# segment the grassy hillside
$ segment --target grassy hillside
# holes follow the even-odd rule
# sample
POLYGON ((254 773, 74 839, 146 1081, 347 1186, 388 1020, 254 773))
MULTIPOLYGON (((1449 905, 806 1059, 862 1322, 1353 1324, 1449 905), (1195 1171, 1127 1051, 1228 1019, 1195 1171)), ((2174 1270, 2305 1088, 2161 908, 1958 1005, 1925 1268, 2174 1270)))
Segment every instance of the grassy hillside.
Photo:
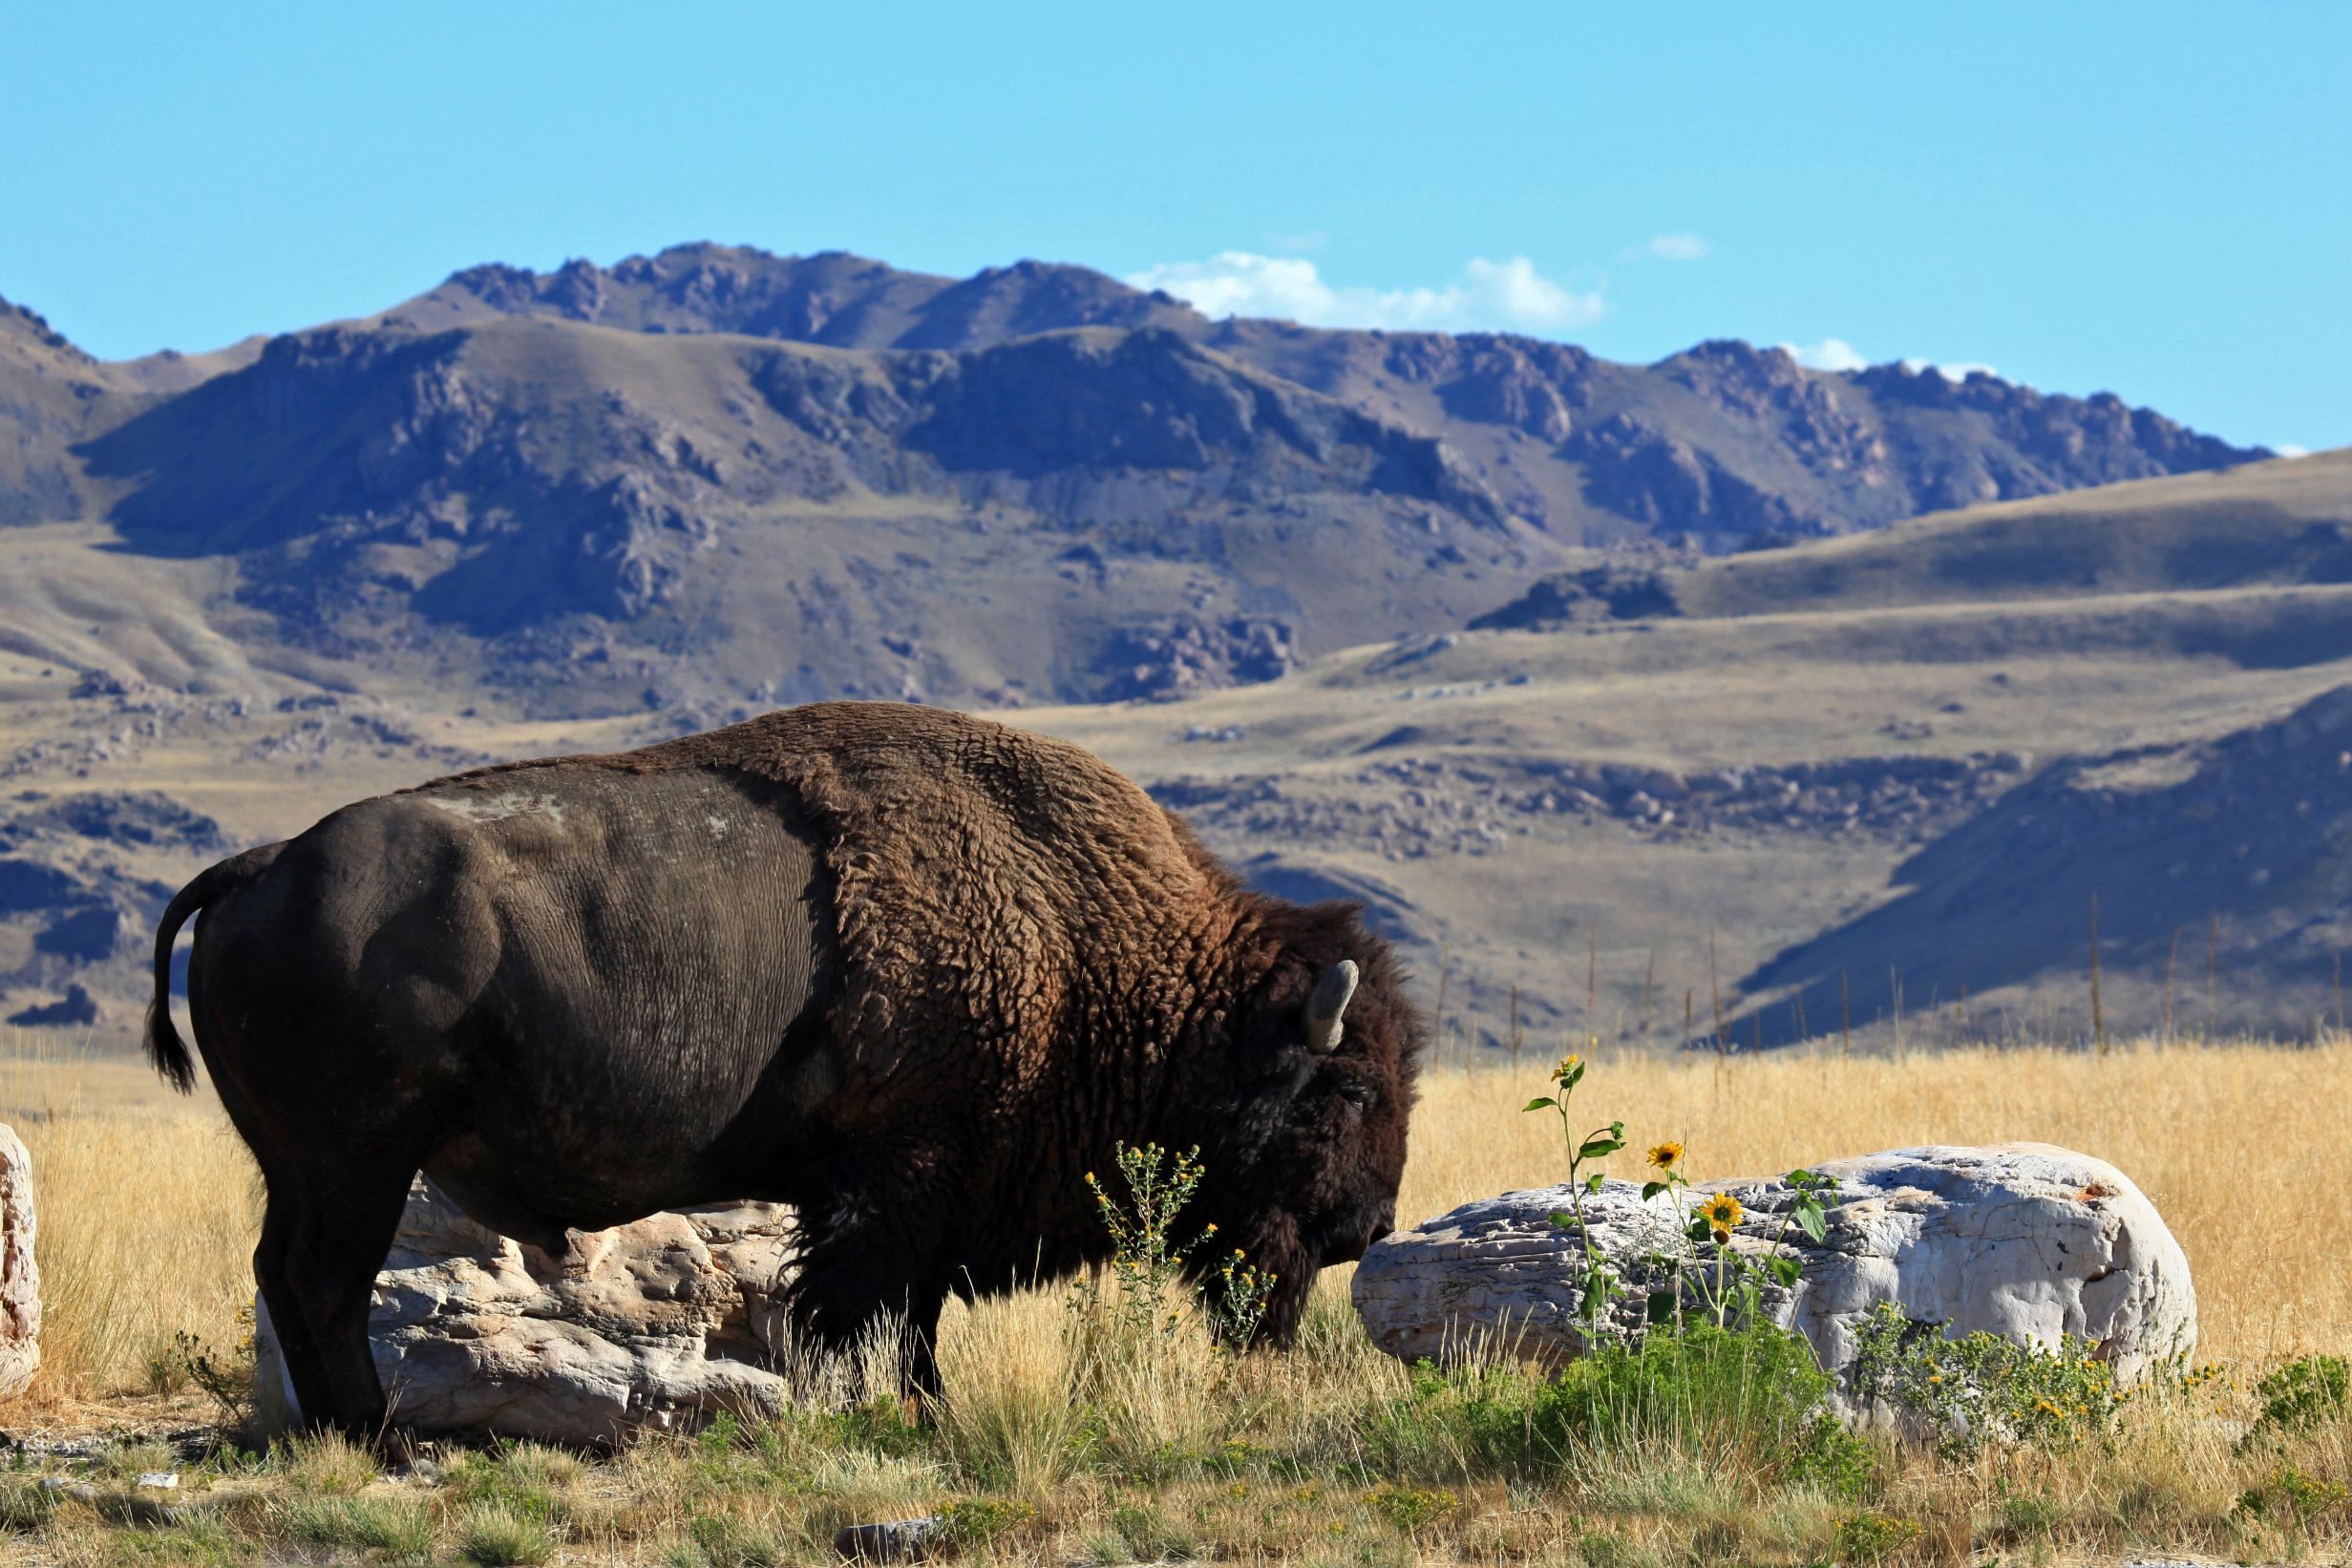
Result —
MULTIPOLYGON (((1858 1031, 1891 1033, 1899 991, 1921 1038, 2090 1032, 2088 902, 2105 890, 2103 1020, 2110 1029, 2162 1027, 2165 964, 2175 965, 2174 1016, 2187 1017, 2193 955, 2199 1001, 2211 945, 2224 1026, 2303 1033, 2334 1008, 2337 707, 2322 698, 2352 681, 2352 588, 2322 583, 2065 594, 2000 577, 1986 595, 1897 605, 1825 592, 1774 612, 1730 596, 1756 570, 1790 583, 1853 581, 1833 564, 1877 542, 1838 540, 1664 576, 1677 603, 1712 603, 1726 614, 1578 618, 1350 651, 1276 686, 1215 694, 1182 711, 1054 710, 1024 719, 1080 739, 1151 780, 1229 854, 1375 899, 1411 939, 1427 985, 1447 972, 1453 1027, 1493 1040, 1506 1034, 1515 985, 1522 1016, 1550 1028, 1665 1039, 1713 1039, 1718 994, 1730 1042, 1775 1045, 1798 1028, 1831 1033, 1843 1014, 1858 1031)), ((2301 535, 2352 503, 2352 465, 2336 455, 2130 488, 2159 543, 2141 546, 2139 512, 2105 511, 2113 559, 2205 560, 2181 518, 2239 540, 2301 535)), ((1968 539, 2002 512, 1904 525, 1890 540, 1968 539)))
POLYGON ((2352 449, 2199 475, 2141 481, 1918 519, 1880 532, 1790 551, 1770 551, 1709 562, 1674 579, 1673 597, 1684 614, 1705 617, 2219 590, 2352 583, 2352 449))
MULTIPOLYGON (((2165 966, 2174 967, 2173 1018, 2202 1026, 2205 970, 2219 980, 2214 1028, 2303 1034, 2334 1010, 2335 703, 2288 718, 2352 681, 2352 586, 2320 583, 1806 609, 1767 614, 1554 622, 1528 628, 1413 636, 1338 652, 1280 680, 1167 702, 1001 710, 1006 717, 1081 741, 1150 785, 1264 886, 1292 897, 1364 897, 1409 949, 1430 1003, 1443 985, 1450 1038, 1507 1039, 1515 998, 1523 1036, 1713 1041, 1719 995, 1729 1039, 1770 1046, 1796 1027, 1824 1034, 1843 1016, 1864 1039, 1892 1034, 1898 985, 1914 1040, 2090 1034, 2088 901, 2103 896, 2103 1022, 2111 1032, 2163 1028, 2165 966)), ((667 706, 589 721, 528 716, 399 660, 286 658, 228 634, 203 561, 176 563, 100 547, 86 524, 15 533, 26 572, 0 584, 17 631, 0 652, 0 784, 59 796, 159 795, 205 816, 235 844, 285 837, 342 801, 487 759, 632 745, 693 721, 667 706), (121 669, 119 690, 78 670, 121 669)), ((0 798, 0 829, 24 818, 13 854, 74 878, 0 915, 0 974, 10 1013, 89 985, 118 1038, 137 1015, 141 922, 204 858, 170 844, 67 832, 37 803, 0 798), (42 931, 98 903, 118 910, 115 946, 85 959, 37 951, 42 931)), ((2258 496, 2348 470, 2332 456, 2261 465, 2234 476, 2258 496)), ((1785 553, 1789 570, 1855 544, 1829 540, 1785 553)), ((2321 484, 2301 504, 2315 518, 2330 509, 2321 484)), ((728 593, 763 591, 749 572, 728 593)), ((974 636, 997 623, 976 605, 974 636)))

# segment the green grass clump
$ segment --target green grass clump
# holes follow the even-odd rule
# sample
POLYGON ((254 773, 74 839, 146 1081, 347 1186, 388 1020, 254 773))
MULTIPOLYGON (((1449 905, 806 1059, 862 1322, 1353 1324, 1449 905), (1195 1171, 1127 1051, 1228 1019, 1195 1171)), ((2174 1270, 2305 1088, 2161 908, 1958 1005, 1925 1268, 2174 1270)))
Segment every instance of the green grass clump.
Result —
POLYGON ((286 1539, 318 1546, 375 1551, 400 1562, 431 1561, 438 1534, 433 1510, 423 1501, 414 1497, 375 1495, 331 1496, 297 1496, 287 1499, 279 1511, 277 1528, 286 1539))
POLYGON ((556 1546, 551 1531, 542 1520, 519 1515, 498 1504, 477 1504, 468 1508, 456 1521, 459 1556, 478 1568, 536 1568, 550 1558, 556 1546))

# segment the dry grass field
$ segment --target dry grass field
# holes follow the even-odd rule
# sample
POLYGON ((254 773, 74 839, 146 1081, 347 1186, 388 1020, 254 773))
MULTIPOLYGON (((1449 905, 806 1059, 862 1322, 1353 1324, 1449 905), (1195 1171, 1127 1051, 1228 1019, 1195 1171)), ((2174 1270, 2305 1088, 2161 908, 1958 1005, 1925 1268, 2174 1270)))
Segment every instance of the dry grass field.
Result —
MULTIPOLYGON (((942 1332, 948 1394, 935 1425, 911 1429, 885 1404, 730 1436, 654 1441, 604 1460, 532 1448, 446 1456, 436 1479, 390 1479, 335 1444, 301 1446, 261 1462, 222 1455, 187 1471, 180 1512, 163 1518, 120 1484, 137 1469, 187 1466, 136 1442, 77 1472, 99 1485, 95 1501, 38 1492, 25 1469, 0 1479, 0 1560, 79 1564, 143 1561, 647 1561, 714 1567, 825 1558, 840 1523, 957 1508, 968 1556, 996 1560, 1112 1563, 1198 1557, 1371 1563, 1448 1559, 1580 1562, 2112 1561, 2138 1550, 2342 1559, 2352 1432, 2341 1410, 2289 1440, 2241 1445, 2258 1377, 2290 1358, 2352 1349, 2352 1279, 2328 1238, 2329 1210, 2352 1180, 2340 1107, 2352 1102, 2352 1041, 2299 1049, 2250 1044, 2121 1048, 2107 1055, 2040 1049, 1841 1059, 1834 1051, 1725 1060, 1600 1050, 1579 1099, 1597 1117, 1622 1116, 1634 1140, 1684 1139, 1697 1178, 1779 1170, 1823 1156, 1929 1142, 2048 1140, 2109 1157, 2145 1189, 2186 1245, 2199 1288, 2203 1360, 2232 1370, 2192 1391, 2157 1390, 2103 1439, 1954 1459, 1875 1438, 1867 1488, 1842 1494, 1786 1473, 1785 1437, 1696 1419, 1656 1420, 1538 1461, 1497 1459, 1449 1401, 1367 1347, 1346 1306, 1344 1269, 1326 1278, 1301 1351, 1231 1363, 1195 1335, 1112 1355, 1076 1332, 1058 1289, 951 1313, 942 1332)), ((151 1394, 151 1365, 181 1330, 221 1347, 234 1343, 258 1198, 250 1166, 208 1099, 170 1100, 131 1063, 17 1055, 0 1064, 0 1102, 36 1161, 47 1321, 42 1379, 0 1419, 11 1432, 83 1430, 201 1411, 151 1394)), ((1403 1214, 1419 1218, 1471 1197, 1558 1178, 1555 1123, 1516 1112, 1550 1065, 1532 1051, 1515 1072, 1501 1064, 1438 1072, 1418 1113, 1403 1214)))

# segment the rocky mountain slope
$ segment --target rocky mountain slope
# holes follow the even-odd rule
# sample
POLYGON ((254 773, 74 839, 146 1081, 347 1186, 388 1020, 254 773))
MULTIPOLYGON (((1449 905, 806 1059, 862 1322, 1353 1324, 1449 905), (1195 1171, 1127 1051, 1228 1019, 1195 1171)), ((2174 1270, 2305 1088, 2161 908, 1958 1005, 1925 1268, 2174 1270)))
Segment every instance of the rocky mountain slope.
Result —
POLYGON ((1276 676, 1299 660, 1364 641, 1452 628, 1597 545, 1665 556, 1875 526, 1925 508, 2219 464, 2251 456, 2110 399, 2050 398, 1985 376, 1959 385, 1889 368, 1850 376, 1802 371, 1784 353, 1715 342, 1647 368, 1613 365, 1567 346, 1487 335, 1315 331, 1261 321, 1219 322, 1083 268, 1028 263, 949 281, 836 253, 802 259, 699 244, 603 267, 476 267, 381 315, 202 355, 99 365, 21 310, 0 323, 0 521, 103 521, 130 551, 217 570, 230 584, 206 614, 275 661, 480 688, 485 698, 550 718, 661 708, 696 722, 822 694, 1000 703, 1171 695, 1276 676))
POLYGON ((2110 399, 2052 398, 1987 377, 1804 371, 1784 354, 1713 343, 1642 368, 1532 340, 1221 323, 1083 269, 1025 264, 956 282, 836 255, 798 260, 697 245, 604 268, 477 268, 384 314, 199 355, 98 363, 23 309, 0 315, 0 1018, 122 1035, 137 1011, 143 933, 165 894, 220 847, 285 836, 344 800, 491 758, 613 748, 820 695, 902 696, 995 709, 1096 747, 1186 814, 1261 886, 1297 898, 1360 897, 1446 997, 1454 1040, 1564 1031, 1666 1042, 1714 1030, 1752 1046, 1820 1028, 1831 984, 1866 1035, 1904 1009, 1952 1035, 2074 1028, 2087 946, 2066 935, 2101 893, 2109 1027, 2157 1019, 2156 932, 2210 929, 2223 1027, 2303 1027, 2332 1001, 2330 766, 2352 648, 2352 453, 2268 463, 2110 399), (2023 497, 1897 522, 1899 515, 1981 497, 2023 497))
POLYGON ((731 332, 854 348, 985 349, 1024 334, 1075 326, 1155 327, 1455 444, 1512 509, 1575 543, 1692 534, 1705 545, 1835 534, 1925 512, 2214 467, 2257 456, 2112 397, 2054 397, 1981 373, 1960 382, 1890 364, 1849 374, 1803 371, 1785 351, 1711 341, 1645 368, 1614 364, 1569 346, 1510 335, 1313 329, 1263 320, 1211 321, 1166 294, 1139 292, 1085 268, 1026 262, 961 281, 906 272, 843 253, 782 258, 746 247, 695 244, 629 259, 607 270, 578 260, 546 276, 508 266, 469 268, 392 313, 424 324, 518 313, 665 332, 731 332))
MULTIPOLYGON (((1928 603, 1880 603, 1898 567, 1849 575, 1835 563, 1876 540, 1830 541, 1650 573, 1646 590, 1515 625, 1382 640, 1189 700, 1028 709, 1005 715, 1090 745, 1149 785, 1260 885, 1293 898, 1356 897, 1408 950, 1432 1005, 1443 981, 1450 1041, 1554 1047, 1564 1038, 1712 1044, 1719 998, 1725 1041, 1746 1049, 1850 1026, 1856 1043, 1985 1038, 2089 1038, 2089 899, 2100 898, 2103 1023, 2114 1035, 2140 1028, 2175 1028, 2303 1032, 2334 1008, 2345 690, 2352 690, 2352 585, 2266 550, 2352 509, 2352 451, 1925 520, 1879 537, 1939 553, 1928 603), (2090 501, 2116 592, 2065 579, 2029 597, 2042 556, 2007 571, 2019 517, 2090 501), (2203 562, 2233 542, 2252 581, 2140 576, 2164 561, 2203 562), (1748 600, 1745 575, 1765 565, 1816 590, 1776 610, 1748 600)), ((478 684, 413 683, 394 662, 301 662, 232 638, 206 617, 223 558, 166 559, 92 545, 109 532, 88 522, 13 530, 0 606, 0 1019, 29 1014, 110 1039, 128 1034, 143 982, 143 933, 163 895, 225 844, 282 837, 343 801, 487 759, 626 747, 676 728, 667 706, 586 720, 529 718, 478 684), (116 679, 102 667, 137 664, 169 680, 116 679), (51 643, 82 656, 82 667, 48 661, 51 643)), ((2082 547, 2055 515, 2046 533, 2060 559, 2082 547)))
POLYGON ((564 715, 685 703, 711 710, 828 694, 1019 699, 1150 695, 1280 673, 1299 648, 1451 624, 1558 551, 1504 512, 1441 444, 1156 330, 1054 332, 970 353, 852 352, 711 334, 675 338, 532 320, 498 319, 427 333, 394 326, 327 329, 274 341, 254 364, 155 406, 81 448, 92 477, 122 486, 111 515, 127 548, 150 555, 239 562, 242 604, 274 616, 280 635, 318 654, 417 667, 421 678, 477 680, 538 711, 564 715))

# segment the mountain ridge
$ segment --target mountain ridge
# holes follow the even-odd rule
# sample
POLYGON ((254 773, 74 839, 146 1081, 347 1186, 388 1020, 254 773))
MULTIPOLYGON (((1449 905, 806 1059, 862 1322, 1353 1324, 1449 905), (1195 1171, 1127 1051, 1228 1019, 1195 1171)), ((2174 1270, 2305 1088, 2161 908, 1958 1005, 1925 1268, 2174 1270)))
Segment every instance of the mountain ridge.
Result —
POLYGON ((1712 340, 1642 368, 1532 337, 1323 329, 1203 314, 1081 266, 1028 261, 952 280, 837 251, 801 258, 700 243, 600 266, 472 266, 386 311, 205 354, 98 363, 24 312, 0 342, 0 521, 109 520, 131 551, 232 561, 237 610, 269 616, 292 654, 395 661, 490 685, 549 717, 678 701, 713 719, 781 693, 1002 702, 1175 694, 1269 676, 1336 646, 1454 628, 1589 555, 1668 562, 1810 537, 1872 531, 1921 508, 2216 465, 2251 455, 2112 398, 2051 398, 1986 376, 1807 371, 1783 351, 1712 340))

